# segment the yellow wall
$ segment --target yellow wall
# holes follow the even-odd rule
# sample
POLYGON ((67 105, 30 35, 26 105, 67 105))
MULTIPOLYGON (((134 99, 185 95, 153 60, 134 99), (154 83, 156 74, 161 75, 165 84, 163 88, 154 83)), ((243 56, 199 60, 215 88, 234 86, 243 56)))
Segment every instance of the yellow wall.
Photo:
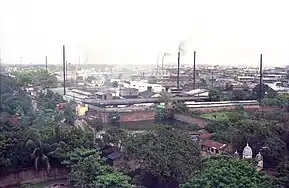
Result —
POLYGON ((78 104, 76 107, 76 112, 77 116, 84 116, 85 114, 88 110, 88 105, 82 105, 78 104))

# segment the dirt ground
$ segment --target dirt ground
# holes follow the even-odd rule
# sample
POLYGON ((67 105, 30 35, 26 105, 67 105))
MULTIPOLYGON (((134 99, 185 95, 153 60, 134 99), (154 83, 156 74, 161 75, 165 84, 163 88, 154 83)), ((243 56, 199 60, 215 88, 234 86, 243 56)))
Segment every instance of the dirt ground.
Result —
POLYGON ((48 185, 43 188, 72 188, 72 187, 67 180, 57 180, 59 181, 52 182, 48 185))

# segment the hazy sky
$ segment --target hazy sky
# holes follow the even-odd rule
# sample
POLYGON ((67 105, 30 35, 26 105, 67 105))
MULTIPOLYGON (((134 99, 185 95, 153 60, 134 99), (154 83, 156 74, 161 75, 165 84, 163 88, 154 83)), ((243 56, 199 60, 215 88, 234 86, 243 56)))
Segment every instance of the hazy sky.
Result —
POLYGON ((50 63, 61 63, 62 44, 66 44, 68 60, 73 63, 78 63, 78 56, 81 56, 81 63, 86 60, 90 63, 109 64, 126 63, 135 64, 156 63, 158 54, 165 52, 171 52, 171 57, 165 58, 165 63, 177 60, 175 55, 180 41, 185 41, 184 48, 186 52, 181 63, 191 63, 193 51, 197 50, 197 63, 203 64, 228 65, 246 64, 251 65, 258 65, 260 52, 264 54, 264 65, 284 65, 289 64, 289 27, 288 23, 289 13, 289 2, 280 0, 244 0, 240 1, 226 0, 111 0, 0 0, 0 44, 2 60, 8 63, 19 63, 21 56, 24 63, 44 63, 44 58, 47 54, 50 63))

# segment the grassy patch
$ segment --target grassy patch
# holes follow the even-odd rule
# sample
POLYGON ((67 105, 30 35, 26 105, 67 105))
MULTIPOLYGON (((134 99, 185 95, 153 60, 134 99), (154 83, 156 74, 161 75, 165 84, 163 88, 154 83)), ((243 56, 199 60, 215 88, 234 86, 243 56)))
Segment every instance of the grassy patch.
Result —
POLYGON ((206 113, 199 116, 205 118, 207 119, 216 120, 229 120, 229 112, 213 112, 211 113, 206 113))

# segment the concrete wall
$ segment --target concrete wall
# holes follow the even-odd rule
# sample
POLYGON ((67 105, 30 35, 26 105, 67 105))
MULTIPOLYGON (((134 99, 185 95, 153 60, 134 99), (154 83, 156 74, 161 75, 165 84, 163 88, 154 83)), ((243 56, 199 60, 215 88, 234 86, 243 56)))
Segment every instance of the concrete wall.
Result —
POLYGON ((155 112, 153 111, 135 111, 137 112, 132 112, 120 113, 120 122, 126 122, 137 121, 154 120, 155 118, 155 112))
MULTIPOLYGON (((155 111, 149 110, 145 110, 139 111, 141 110, 135 110, 137 111, 125 112, 119 112, 120 118, 120 122, 130 122, 139 121, 154 120, 155 118, 155 111)), ((181 121, 192 124, 198 123, 201 127, 211 121, 212 120, 210 120, 189 114, 190 115, 182 114, 177 114, 176 116, 175 114, 175 119, 181 121)), ((231 106, 227 107, 223 107, 205 108, 196 108, 189 110, 192 111, 211 112, 224 110, 228 110, 236 108, 237 107, 231 106)), ((244 109, 249 111, 252 110, 254 111, 260 109, 267 110, 271 110, 276 109, 275 107, 271 107, 269 108, 265 107, 261 107, 258 105, 253 105, 249 106, 244 106, 244 109)), ((102 120, 104 123, 108 123, 108 118, 109 112, 100 112, 101 114, 102 120)))
POLYGON ((16 172, 7 174, 8 175, 2 176, 0 178, 0 188, 1 188, 23 184, 34 183, 51 180, 63 179, 67 178, 68 172, 69 174, 68 169, 64 168, 52 168, 50 172, 48 174, 45 169, 36 171, 37 170, 31 169, 26 169, 20 170, 16 172))
MULTIPOLYGON (((154 120, 155 118, 155 112, 153 111, 147 111, 143 110, 145 111, 141 111, 125 112, 119 112, 120 118, 120 122, 130 122, 139 121, 154 120)), ((109 113, 110 112, 101 112, 102 121, 105 123, 108 123, 109 121, 108 117, 109 113)))
POLYGON ((77 116, 84 116, 85 114, 88 110, 88 105, 84 105, 78 104, 76 107, 76 112, 77 116))
POLYGON ((187 114, 181 114, 178 113, 174 114, 174 119, 179 121, 191 124, 197 124, 201 127, 199 128, 204 128, 206 124, 213 122, 212 120, 206 119, 198 116, 187 114))

